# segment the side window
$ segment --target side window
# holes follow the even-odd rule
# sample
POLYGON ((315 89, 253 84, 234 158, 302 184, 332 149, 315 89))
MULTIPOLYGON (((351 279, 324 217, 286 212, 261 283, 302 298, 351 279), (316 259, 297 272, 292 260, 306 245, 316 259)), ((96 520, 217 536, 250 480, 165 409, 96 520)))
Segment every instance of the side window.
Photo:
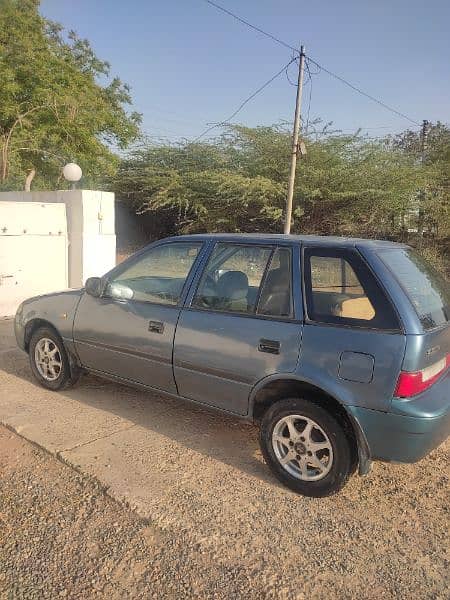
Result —
POLYGON ((327 316, 334 316, 371 321, 375 315, 374 309, 354 271, 346 259, 334 257, 310 256, 311 270, 312 306, 314 312, 327 316))
POLYGON ((293 313, 292 301, 291 284, 292 277, 291 270, 291 250, 288 248, 278 248, 273 254, 261 292, 260 299, 258 305, 257 314, 271 316, 291 317, 293 313))
POLYGON ((199 285, 191 306, 227 312, 248 313, 255 313, 261 282, 265 272, 267 264, 272 252, 271 248, 252 245, 248 246, 234 244, 220 243, 214 248, 199 284, 199 285))
POLYGON ((198 254, 202 244, 195 242, 189 243, 173 242, 156 247, 150 250, 114 277, 109 283, 106 289, 106 295, 115 298, 129 299, 172 305, 178 305, 185 281, 198 254))
POLYGON ((305 286, 308 314, 311 320, 320 322, 383 329, 399 329, 397 317, 391 305, 370 271, 356 252, 345 250, 305 249, 305 286))

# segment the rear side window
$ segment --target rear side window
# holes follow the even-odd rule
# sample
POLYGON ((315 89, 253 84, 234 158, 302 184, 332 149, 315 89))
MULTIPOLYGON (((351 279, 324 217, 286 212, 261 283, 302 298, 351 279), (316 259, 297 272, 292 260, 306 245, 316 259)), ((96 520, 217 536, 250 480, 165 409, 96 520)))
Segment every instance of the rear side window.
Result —
POLYGON ((427 330, 444 325, 450 321, 450 287, 446 280, 421 257, 410 249, 403 249, 402 248, 379 251, 378 255, 392 272, 409 297, 420 319, 423 329, 427 330))
POLYGON ((345 258, 328 256, 311 256, 311 282, 313 303, 322 313, 355 319, 355 318, 370 321, 374 318, 375 314, 374 308, 353 269, 345 258))
POLYGON ((398 319, 392 306, 367 266, 356 251, 343 249, 306 248, 304 252, 304 266, 305 288, 308 315, 310 320, 323 323, 379 329, 394 330, 399 330, 398 319))

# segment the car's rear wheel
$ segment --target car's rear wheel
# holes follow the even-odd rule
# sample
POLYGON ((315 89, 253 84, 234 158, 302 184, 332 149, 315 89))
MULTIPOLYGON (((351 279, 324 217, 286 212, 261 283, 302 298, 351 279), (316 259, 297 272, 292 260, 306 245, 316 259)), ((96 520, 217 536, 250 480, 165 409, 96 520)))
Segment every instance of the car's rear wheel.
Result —
POLYGON ((70 386, 78 379, 77 375, 71 372, 68 356, 61 338, 54 330, 49 327, 43 327, 38 329, 32 334, 29 345, 29 354, 30 364, 33 374, 37 380, 42 386, 52 390, 59 390, 70 386))
POLYGON ((266 411, 261 422, 260 437, 261 450, 266 461, 278 479, 291 489, 306 496, 321 497, 334 494, 344 486, 352 471, 353 462, 350 442, 342 426, 332 415, 319 405, 304 399, 291 398, 276 402, 266 411))

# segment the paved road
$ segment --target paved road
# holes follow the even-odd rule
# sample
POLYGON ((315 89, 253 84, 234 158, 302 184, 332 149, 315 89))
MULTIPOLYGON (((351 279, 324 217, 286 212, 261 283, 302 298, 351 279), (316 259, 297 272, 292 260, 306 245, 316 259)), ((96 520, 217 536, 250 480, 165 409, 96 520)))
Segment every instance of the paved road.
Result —
POLYGON ((369 478, 354 477, 337 497, 320 500, 298 497, 277 483, 261 460, 255 428, 169 399, 85 377, 76 388, 60 393, 50 393, 33 383, 26 356, 15 348, 11 320, 0 323, 0 422, 107 486, 110 496, 127 504, 170 539, 182 539, 171 560, 191 564, 194 577, 200 555, 202 567, 210 569, 211 577, 222 582, 211 597, 226 597, 227 586, 241 596, 292 598, 336 596, 446 598, 450 581, 449 508, 449 441, 416 466, 376 464, 369 478))

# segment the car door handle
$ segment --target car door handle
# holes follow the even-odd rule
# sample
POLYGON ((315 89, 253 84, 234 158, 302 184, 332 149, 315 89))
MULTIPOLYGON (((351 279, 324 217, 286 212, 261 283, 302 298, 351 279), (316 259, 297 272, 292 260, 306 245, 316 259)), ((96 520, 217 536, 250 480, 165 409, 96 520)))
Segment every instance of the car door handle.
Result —
POLYGON ((258 350, 261 352, 265 352, 273 354, 279 354, 280 352, 280 342, 276 340, 262 339, 259 340, 258 350))
POLYGON ((162 334, 164 331, 164 323, 157 321, 149 321, 148 331, 150 332, 162 334))

